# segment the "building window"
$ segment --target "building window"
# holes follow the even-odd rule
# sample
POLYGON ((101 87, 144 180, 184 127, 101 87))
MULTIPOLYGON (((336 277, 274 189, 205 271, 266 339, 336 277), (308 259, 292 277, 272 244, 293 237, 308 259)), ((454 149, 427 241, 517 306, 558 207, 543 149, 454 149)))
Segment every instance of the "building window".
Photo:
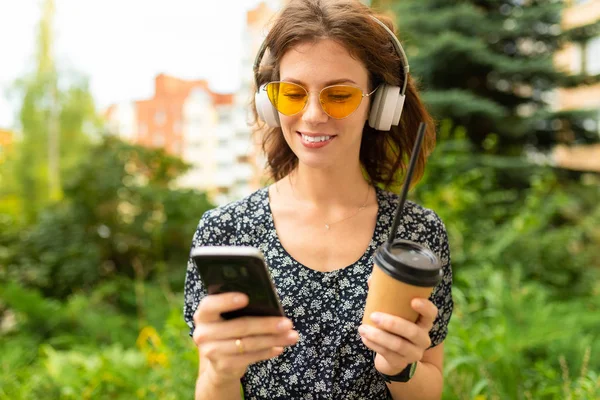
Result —
POLYGON ((180 155, 184 154, 183 153, 183 145, 181 141, 177 141, 173 146, 175 154, 180 155))
POLYGON ((235 135, 236 139, 237 138, 249 139, 251 137, 251 133, 249 131, 243 130, 238 130, 235 135))
POLYGON ((230 123, 232 120, 232 113, 228 110, 220 110, 218 113, 218 117, 219 123, 230 123))
POLYGON ((153 136, 153 145, 156 147, 163 147, 165 144, 165 138, 163 133, 161 132, 156 132, 153 136))
POLYGON ((583 64, 582 55, 583 51, 581 43, 573 43, 572 46, 571 68, 570 68, 572 73, 577 75, 582 73, 582 62, 583 64))
POLYGON ((157 111, 154 116, 154 121, 156 125, 161 126, 166 122, 166 114, 162 111, 157 111))
POLYGON ((586 73, 589 75, 595 75, 600 74, 600 36, 599 36, 592 39, 587 42, 585 47, 586 69, 586 73))

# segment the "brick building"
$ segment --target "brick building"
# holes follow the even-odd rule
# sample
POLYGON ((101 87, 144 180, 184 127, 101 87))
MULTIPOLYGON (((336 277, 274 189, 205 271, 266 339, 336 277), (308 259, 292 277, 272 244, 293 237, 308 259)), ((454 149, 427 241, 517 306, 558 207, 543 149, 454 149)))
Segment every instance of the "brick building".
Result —
POLYGON ((108 131, 132 143, 144 146, 162 148, 168 153, 179 157, 193 165, 191 170, 179 180, 178 185, 206 191, 217 204, 228 201, 232 193, 247 192, 251 175, 249 171, 248 161, 241 156, 249 152, 249 136, 246 140, 247 144, 239 143, 247 134, 247 129, 240 134, 240 123, 234 107, 235 94, 221 94, 212 92, 205 80, 185 80, 163 74, 159 74, 155 79, 154 95, 149 99, 110 105, 105 114, 108 131))
POLYGON ((203 91, 210 97, 212 106, 216 108, 223 106, 231 106, 233 102, 233 94, 217 94, 210 91, 207 82, 203 80, 189 81, 161 74, 155 78, 155 92, 153 98, 145 100, 136 101, 136 118, 138 125, 138 134, 136 140, 138 144, 151 147, 161 147, 171 154, 182 156, 185 141, 184 134, 184 105, 193 91, 203 91))
MULTIPOLYGON (((570 0, 563 14, 562 27, 566 31, 575 28, 583 28, 593 30, 598 34, 590 38, 567 44, 556 56, 555 60, 558 67, 567 71, 572 74, 580 74, 590 76, 600 76, 600 28, 600 0, 570 0)), ((600 82, 589 85, 583 85, 573 88, 559 90, 557 96, 557 108, 564 110, 579 109, 596 110, 596 118, 587 121, 588 127, 600 133, 600 82)), ((586 171, 600 171, 600 145, 566 146, 556 146, 552 156, 558 166, 570 169, 586 171)))
POLYGON ((251 117, 248 106, 253 94, 253 63, 258 49, 268 30, 268 22, 285 0, 271 0, 260 3, 246 14, 246 25, 243 36, 243 52, 241 56, 241 87, 235 94, 213 94, 205 80, 185 80, 163 74, 156 76, 154 95, 149 99, 111 105, 105 113, 108 130, 129 142, 145 146, 163 148, 169 153, 180 157, 193 165, 192 170, 178 181, 179 185, 207 191, 215 203, 220 204, 240 198, 263 186, 266 180, 264 168, 265 160, 260 147, 260 137, 252 135, 250 125, 251 117))

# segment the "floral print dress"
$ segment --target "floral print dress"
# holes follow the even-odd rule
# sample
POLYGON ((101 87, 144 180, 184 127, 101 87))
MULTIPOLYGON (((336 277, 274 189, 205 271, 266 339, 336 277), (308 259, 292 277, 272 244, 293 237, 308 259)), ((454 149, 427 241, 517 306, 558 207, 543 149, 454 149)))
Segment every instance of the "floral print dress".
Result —
MULTIPOLYGON (((264 255, 286 316, 292 320, 294 328, 299 334, 299 343, 286 349, 278 357, 250 365, 241 382, 247 400, 262 399, 389 399, 389 392, 383 379, 374 369, 373 352, 362 343, 358 331, 363 315, 367 292, 367 280, 373 268, 373 254, 387 239, 399 199, 398 195, 376 188, 378 207, 376 226, 370 244, 360 259, 345 268, 329 272, 316 271, 299 263, 288 254, 279 241, 269 203, 268 186, 243 199, 208 211, 202 217, 192 240, 192 247, 224 245, 252 246, 260 249, 264 255)), ((426 245, 439 256, 444 265, 442 282, 434 289, 430 299, 440 310, 430 333, 432 347, 442 342, 446 336, 453 307, 451 291, 452 279, 448 241, 444 224, 434 212, 409 201, 405 204, 405 214, 396 233, 396 239, 407 239, 426 245)), ((187 267, 185 290, 184 317, 192 335, 194 329, 193 314, 202 298, 208 295, 190 258, 187 267)))

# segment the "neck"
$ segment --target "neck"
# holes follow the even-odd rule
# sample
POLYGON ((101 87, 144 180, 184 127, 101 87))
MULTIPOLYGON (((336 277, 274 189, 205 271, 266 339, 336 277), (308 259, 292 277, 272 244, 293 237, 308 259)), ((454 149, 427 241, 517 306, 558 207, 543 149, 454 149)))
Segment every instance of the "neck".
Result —
POLYGON ((291 186, 295 197, 300 201, 313 205, 318 205, 322 208, 329 208, 343 206, 354 206, 361 205, 365 201, 366 195, 369 190, 369 183, 364 179, 359 163, 354 168, 320 169, 311 168, 301 164, 288 176, 288 182, 291 186))

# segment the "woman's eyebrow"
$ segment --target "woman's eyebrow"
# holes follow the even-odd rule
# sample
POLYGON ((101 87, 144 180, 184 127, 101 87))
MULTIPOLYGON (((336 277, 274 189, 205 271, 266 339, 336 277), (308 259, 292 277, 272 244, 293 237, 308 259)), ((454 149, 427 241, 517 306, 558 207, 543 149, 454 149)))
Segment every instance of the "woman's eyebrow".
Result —
MULTIPOLYGON (((323 86, 328 86, 337 84, 346 83, 351 83, 356 85, 357 83, 352 80, 348 78, 341 78, 343 79, 338 79, 325 82, 323 86)), ((298 84, 305 86, 307 86, 305 83, 300 80, 299 80, 292 78, 286 78, 281 80, 298 84)))

